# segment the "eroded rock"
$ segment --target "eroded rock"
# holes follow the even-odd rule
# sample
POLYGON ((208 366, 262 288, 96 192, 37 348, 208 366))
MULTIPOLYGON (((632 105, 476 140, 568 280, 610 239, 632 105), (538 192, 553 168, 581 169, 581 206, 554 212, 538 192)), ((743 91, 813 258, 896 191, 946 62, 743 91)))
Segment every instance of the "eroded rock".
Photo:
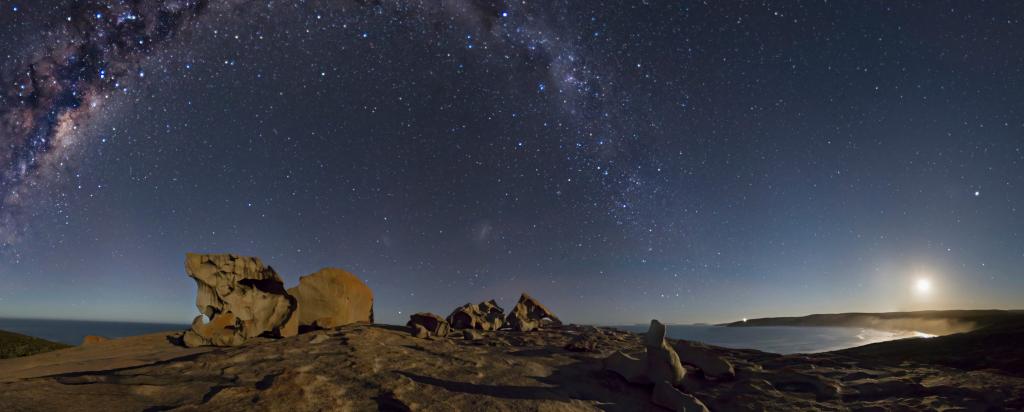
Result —
POLYGON ((657 320, 652 320, 648 331, 644 337, 644 344, 647 350, 646 355, 647 366, 646 375, 650 382, 667 382, 672 385, 680 383, 685 375, 685 371, 675 350, 665 341, 666 327, 657 320))
POLYGON ((648 331, 644 336, 644 342, 645 352, 638 357, 634 357, 621 352, 616 352, 604 361, 605 368, 618 374, 631 383, 646 384, 661 382, 667 382, 671 385, 678 385, 685 376, 685 371, 675 351, 665 340, 665 326, 656 320, 652 320, 648 331))
POLYGON ((448 316, 447 320, 452 328, 461 329, 498 330, 503 325, 504 315, 504 310, 493 300, 476 304, 467 303, 457 308, 448 316))
POLYGON ((298 331, 297 300, 287 293, 279 276, 271 267, 263 265, 259 258, 224 254, 203 255, 190 253, 186 255, 185 265, 187 274, 197 282, 197 292, 196 305, 202 315, 196 317, 191 328, 182 338, 185 345, 191 347, 208 345, 221 346, 237 346, 252 338, 262 335, 281 337, 294 336, 298 331))
POLYGON ((523 332, 531 331, 541 326, 546 320, 559 326, 562 322, 549 310, 535 299, 524 292, 518 302, 507 317, 505 322, 507 326, 513 330, 523 332))
POLYGON ((331 328, 354 323, 373 323, 373 294, 370 288, 356 276, 346 271, 335 268, 324 268, 312 274, 300 277, 298 286, 288 289, 288 293, 296 298, 299 304, 298 317, 300 326, 315 328, 331 328))
POLYGON ((723 357, 716 354, 708 347, 694 342, 679 340, 674 347, 682 363, 695 366, 700 369, 704 376, 716 379, 734 379, 736 375, 733 365, 723 357))
POLYGON ((420 332, 418 327, 422 327, 427 332, 428 336, 442 337, 447 336, 450 331, 450 327, 447 321, 438 315, 426 312, 422 312, 411 315, 407 324, 414 336, 419 336, 420 332))

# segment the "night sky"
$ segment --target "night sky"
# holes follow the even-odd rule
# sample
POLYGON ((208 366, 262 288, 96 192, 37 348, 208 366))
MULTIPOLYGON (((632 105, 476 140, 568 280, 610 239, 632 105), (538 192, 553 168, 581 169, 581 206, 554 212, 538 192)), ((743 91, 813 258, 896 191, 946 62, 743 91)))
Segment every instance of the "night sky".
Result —
POLYGON ((195 283, 183 273, 185 252, 258 255, 290 284, 324 266, 339 266, 359 275, 375 291, 377 321, 399 324, 415 311, 446 313, 459 304, 494 298, 507 309, 526 290, 567 321, 580 323, 705 322, 826 312, 966 308, 1021 308, 1024 297, 1024 2, 900 2, 490 1, 0 0, 0 316, 186 322, 195 317, 195 283), (920 278, 932 282, 928 293, 913 290, 920 278))

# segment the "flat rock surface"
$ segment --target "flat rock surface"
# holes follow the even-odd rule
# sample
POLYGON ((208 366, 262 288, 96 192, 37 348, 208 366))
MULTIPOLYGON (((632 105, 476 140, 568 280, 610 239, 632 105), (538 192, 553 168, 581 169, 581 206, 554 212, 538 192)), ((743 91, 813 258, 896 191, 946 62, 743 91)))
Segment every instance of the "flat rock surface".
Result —
MULTIPOLYGON (((615 351, 633 353, 644 350, 640 335, 603 328, 567 326, 524 333, 506 331, 481 332, 482 339, 441 338, 415 339, 403 327, 380 325, 351 325, 277 340, 259 338, 237 347, 186 349, 169 347, 165 336, 153 335, 111 341, 0 363, 0 375, 10 382, 0 383, 0 411, 41 410, 227 410, 363 410, 632 411, 663 410, 651 403, 651 386, 633 385, 602 368, 601 360, 615 351), (593 351, 570 351, 564 347, 584 333, 593 351), (51 368, 44 372, 7 362, 51 368), (118 344, 99 352, 83 352, 118 344)), ((707 347, 736 366, 736 379, 719 381, 707 379, 690 366, 680 389, 705 403, 710 410, 826 410, 1019 409, 1023 407, 1024 378, 989 370, 968 371, 941 366, 898 364, 859 359, 835 353, 784 356, 754 351, 707 347)))
POLYGON ((0 382, 4 382, 46 376, 91 371, 102 371, 135 367, 210 351, 211 347, 186 348, 173 342, 182 337, 179 331, 164 332, 95 342, 88 345, 73 347, 32 356, 0 360, 0 382))

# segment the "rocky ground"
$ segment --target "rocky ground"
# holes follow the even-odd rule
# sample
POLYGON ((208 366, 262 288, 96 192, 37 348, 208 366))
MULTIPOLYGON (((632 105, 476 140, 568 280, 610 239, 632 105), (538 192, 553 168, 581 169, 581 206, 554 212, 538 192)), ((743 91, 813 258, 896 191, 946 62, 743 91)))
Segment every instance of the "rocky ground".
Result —
MULTIPOLYGON (((603 369, 603 360, 616 351, 643 352, 642 335, 602 328, 571 326, 551 327, 529 332, 489 331, 472 334, 452 333, 450 337, 415 338, 406 327, 380 325, 352 325, 280 339, 257 338, 237 347, 185 349, 174 344, 181 334, 120 339, 25 358, 0 360, 0 411, 103 410, 305 410, 548 411, 591 410, 624 411, 663 410, 651 402, 651 386, 628 384, 621 376, 603 369), (134 353, 126 363, 123 353, 134 353)), ((1014 371, 1018 364, 1003 365, 1002 369, 975 369, 893 359, 883 343, 867 353, 848 352, 785 356, 754 351, 709 347, 704 349, 729 361, 735 368, 735 377, 713 380, 689 365, 680 387, 714 411, 754 410, 1024 410, 1024 377, 1014 371)), ((916 345, 931 344, 921 339, 916 345)))

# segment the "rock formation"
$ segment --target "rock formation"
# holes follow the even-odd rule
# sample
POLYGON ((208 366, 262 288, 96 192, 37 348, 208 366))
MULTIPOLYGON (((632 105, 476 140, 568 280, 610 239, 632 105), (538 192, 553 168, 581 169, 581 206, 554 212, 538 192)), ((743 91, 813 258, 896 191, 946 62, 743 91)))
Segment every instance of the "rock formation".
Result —
POLYGON ((672 385, 680 384, 685 375, 685 371, 676 352, 665 340, 665 326, 656 320, 652 320, 648 331, 644 337, 645 352, 639 357, 634 357, 621 352, 614 353, 605 360, 605 368, 618 374, 631 383, 650 384, 661 382, 667 382, 672 385))
POLYGON ((288 289, 288 293, 297 299, 299 304, 298 317, 300 326, 314 328, 331 328, 359 322, 373 323, 373 294, 370 288, 356 276, 344 270, 333 268, 324 268, 312 274, 300 277, 298 286, 288 289))
POLYGON ((279 276, 271 267, 263 265, 260 259, 227 254, 203 255, 189 253, 185 259, 186 273, 195 280, 198 287, 196 305, 202 315, 196 317, 191 328, 183 337, 184 345, 191 347, 207 345, 220 346, 237 346, 250 339, 264 334, 279 337, 294 336, 298 330, 297 300, 287 293, 279 276))
POLYGON ((442 337, 447 336, 450 330, 450 326, 446 320, 438 315, 432 313, 422 312, 411 315, 407 325, 411 330, 411 332, 414 336, 421 337, 425 337, 429 336, 442 337), (428 336, 420 336, 425 332, 428 336))
POLYGON ((81 346, 84 346, 104 342, 110 339, 102 336, 92 335, 84 336, 81 346))
POLYGON ((674 348, 682 363, 694 366, 700 369, 704 376, 716 379, 733 379, 736 375, 733 365, 729 361, 722 357, 717 355, 708 347, 694 342, 680 340, 675 344, 674 348))
POLYGON ((535 299, 523 292, 518 302, 505 320, 506 325, 513 330, 523 332, 531 331, 540 327, 543 321, 547 320, 560 325, 561 321, 549 310, 535 299))
POLYGON ((643 342, 645 351, 638 358, 622 352, 616 352, 604 360, 604 368, 621 376, 631 383, 640 384, 653 384, 652 403, 677 411, 707 411, 706 406, 698 399, 691 395, 679 391, 675 386, 682 383, 686 372, 681 363, 678 355, 665 339, 666 331, 665 326, 656 320, 652 320, 648 331, 644 336, 643 342))
POLYGON ((452 328, 461 329, 496 330, 500 329, 503 324, 504 316, 504 311, 494 300, 486 301, 475 305, 468 303, 455 309, 446 319, 452 328))
POLYGON ((474 341, 483 339, 483 335, 479 331, 472 329, 464 329, 462 334, 464 340, 470 340, 474 341))

